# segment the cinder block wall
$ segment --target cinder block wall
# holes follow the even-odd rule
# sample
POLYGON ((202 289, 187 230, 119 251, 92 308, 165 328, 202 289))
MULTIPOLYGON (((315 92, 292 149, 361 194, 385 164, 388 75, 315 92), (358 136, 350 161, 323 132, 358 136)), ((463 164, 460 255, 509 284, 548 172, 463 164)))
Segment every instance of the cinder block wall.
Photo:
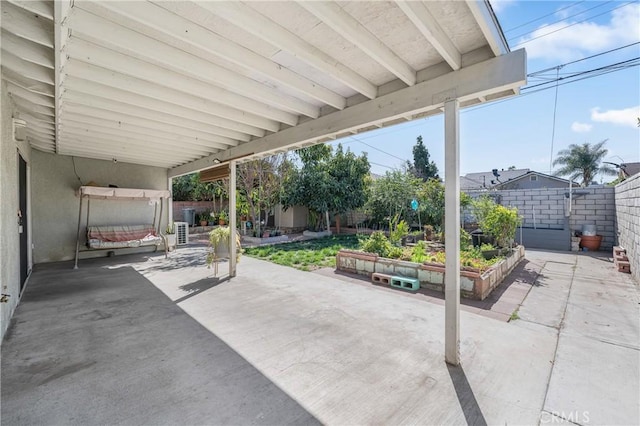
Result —
POLYGON ((597 235, 603 235, 600 251, 609 251, 616 243, 615 223, 616 219, 615 204, 615 188, 611 186, 603 186, 601 187, 591 187, 578 189, 579 192, 587 192, 587 195, 577 196, 573 199, 573 206, 570 221, 570 228, 572 232, 582 230, 582 225, 596 225, 596 229, 597 235))
MULTIPOLYGON (((487 192, 475 191, 467 193, 474 199, 484 195, 492 196, 497 203, 507 206, 518 208, 519 213, 523 219, 523 226, 533 228, 556 229, 563 229, 565 218, 564 214, 565 205, 563 201, 565 193, 568 189, 523 189, 519 190, 505 190, 487 192)), ((465 214, 465 219, 472 220, 472 219, 465 214)))
POLYGON ((617 221, 617 235, 619 244, 627 250, 627 255, 631 264, 631 271, 636 280, 640 281, 640 173, 615 186, 615 210, 617 221))
MULTIPOLYGON (((563 229, 565 222, 565 212, 568 206, 568 201, 565 195, 569 188, 553 188, 549 189, 512 190, 492 191, 473 191, 468 193, 473 199, 483 195, 493 196, 501 205, 516 207, 523 219, 523 226, 528 228, 549 229, 563 229)), ((571 232, 581 231, 583 225, 596 225, 597 234, 603 236, 601 250, 611 250, 616 241, 615 228, 615 187, 601 186, 585 188, 573 188, 572 207, 569 225, 571 232)), ((464 220, 473 220, 467 212, 464 220)))

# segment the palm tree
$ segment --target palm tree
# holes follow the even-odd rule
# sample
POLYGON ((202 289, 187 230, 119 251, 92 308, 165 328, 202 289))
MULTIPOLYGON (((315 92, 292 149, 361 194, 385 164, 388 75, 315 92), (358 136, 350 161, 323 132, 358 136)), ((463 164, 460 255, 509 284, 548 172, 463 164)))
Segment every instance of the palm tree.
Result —
POLYGON ((563 166, 553 174, 557 176, 565 176, 569 175, 571 180, 581 177, 583 187, 588 186, 599 173, 610 175, 615 175, 616 171, 608 166, 600 164, 609 151, 604 147, 607 139, 593 145, 586 143, 580 145, 572 144, 566 149, 559 151, 557 156, 553 163, 554 166, 559 165, 563 166))

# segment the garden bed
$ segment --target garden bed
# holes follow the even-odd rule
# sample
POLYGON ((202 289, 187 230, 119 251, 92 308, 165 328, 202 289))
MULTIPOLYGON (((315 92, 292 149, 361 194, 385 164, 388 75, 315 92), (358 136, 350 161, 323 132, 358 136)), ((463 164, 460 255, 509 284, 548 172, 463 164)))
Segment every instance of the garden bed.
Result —
MULTIPOLYGON (((445 268, 444 264, 426 262, 421 264, 413 262, 380 257, 375 254, 350 250, 340 250, 336 256, 336 268, 340 271, 359 274, 371 277, 372 273, 381 273, 396 276, 401 276, 419 279, 421 287, 444 292, 444 276, 445 268)), ((468 267, 462 267, 460 273, 461 296, 472 299, 483 300, 503 281, 524 257, 524 246, 517 246, 506 257, 482 273, 479 269, 468 267)))

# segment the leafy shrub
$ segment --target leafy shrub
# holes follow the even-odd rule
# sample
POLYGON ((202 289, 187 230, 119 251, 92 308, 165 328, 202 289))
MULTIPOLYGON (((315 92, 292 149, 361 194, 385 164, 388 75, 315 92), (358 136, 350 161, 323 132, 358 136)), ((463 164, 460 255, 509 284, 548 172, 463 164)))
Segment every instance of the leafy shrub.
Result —
POLYGON ((387 257, 393 259, 398 259, 402 257, 403 253, 403 249, 400 247, 395 246, 391 245, 388 253, 387 257))
POLYGON ((495 208, 496 204, 493 199, 488 196, 484 195, 473 201, 471 204, 473 215, 474 215, 479 226, 484 230, 483 225, 488 214, 495 208))
POLYGON ((508 247, 514 239, 517 228, 521 223, 521 219, 518 215, 518 210, 514 207, 507 207, 500 205, 496 205, 487 215, 482 226, 483 231, 486 232, 495 238, 499 247, 508 247))
POLYGON ((495 248, 492 244, 484 243, 482 244, 481 244, 479 248, 481 252, 482 251, 490 251, 495 249, 495 248))
POLYGON ((464 250, 468 248, 472 243, 472 239, 470 234, 463 229, 461 227, 460 232, 460 246, 461 250, 464 250))
POLYGON ((418 241, 411 251, 411 256, 410 261, 417 263, 423 263, 427 259, 426 250, 427 246, 426 241, 420 240, 422 241, 418 241))
POLYGON ((361 250, 369 253, 373 253, 377 254, 382 257, 388 257, 390 251, 393 247, 382 231, 376 231, 371 234, 369 238, 365 240, 361 243, 361 250))
POLYGON ((389 240, 393 243, 398 243, 401 241, 402 237, 406 236, 409 232, 409 227, 406 222, 407 221, 401 220, 396 226, 391 228, 389 240))

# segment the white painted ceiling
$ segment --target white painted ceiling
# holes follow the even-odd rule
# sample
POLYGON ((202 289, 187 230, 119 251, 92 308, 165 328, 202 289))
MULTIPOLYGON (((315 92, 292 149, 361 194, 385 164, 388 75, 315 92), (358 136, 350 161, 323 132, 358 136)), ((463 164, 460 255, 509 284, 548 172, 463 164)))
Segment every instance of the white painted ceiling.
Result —
MULTIPOLYGON (((381 1, 267 2, 204 2, 90 1, 2 0, 2 75, 20 118, 26 120, 28 139, 34 149, 63 154, 172 168, 255 141, 263 137, 446 74, 509 53, 501 31, 487 1, 443 1, 385 2, 381 1)), ((468 105, 517 93, 517 88, 464 101, 468 105)), ((396 118, 349 131, 355 133, 398 122, 396 118)), ((436 110, 404 117, 405 121, 440 111, 436 110)), ((315 142, 342 136, 338 131, 315 142)))

